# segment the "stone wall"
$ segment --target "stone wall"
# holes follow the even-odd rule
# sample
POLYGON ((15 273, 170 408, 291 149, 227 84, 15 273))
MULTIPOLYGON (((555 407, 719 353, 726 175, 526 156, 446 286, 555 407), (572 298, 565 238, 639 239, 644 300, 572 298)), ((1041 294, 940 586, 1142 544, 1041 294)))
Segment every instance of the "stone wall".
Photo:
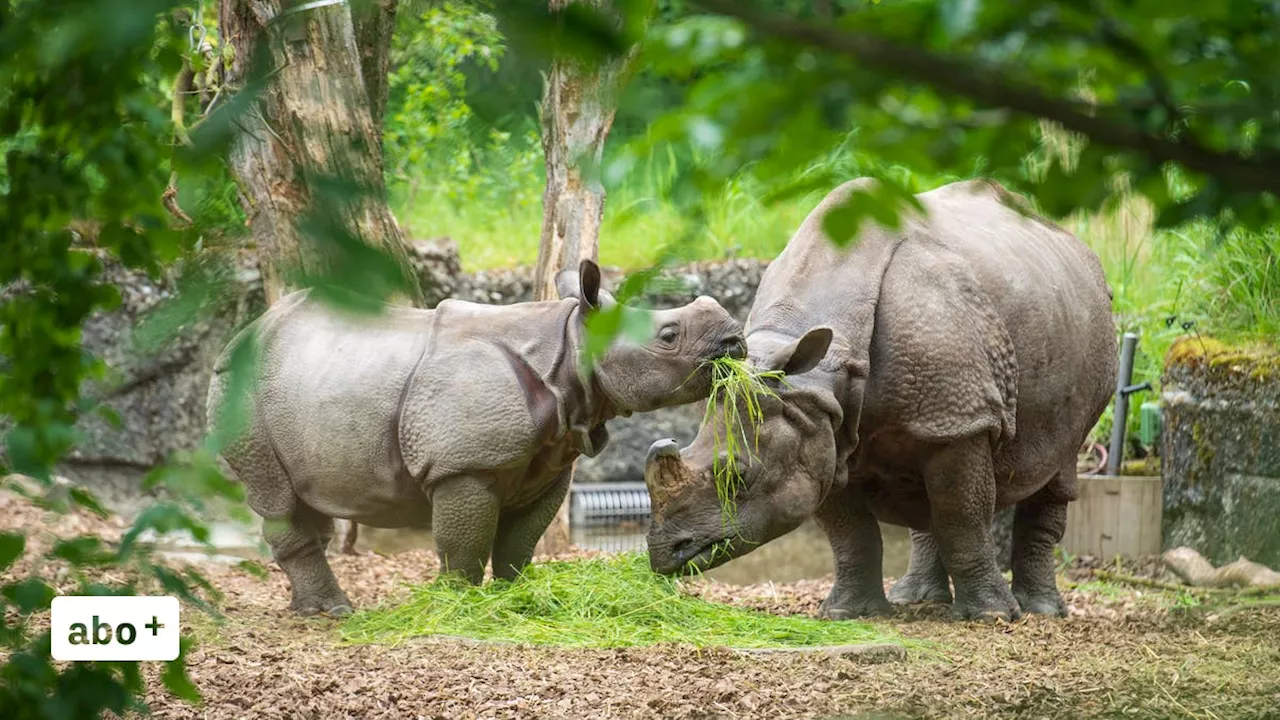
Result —
MULTIPOLYGON (((220 273, 219 290, 208 298, 203 309, 178 326, 171 340, 152 350, 143 342, 144 328, 171 322, 160 315, 173 312, 160 307, 177 293, 175 277, 152 277, 109 264, 106 278, 120 289, 123 304, 113 312, 95 314, 84 326, 83 341, 87 350, 104 359, 113 371, 106 402, 119 416, 119 425, 92 415, 79 425, 84 439, 57 472, 94 488, 109 504, 125 509, 137 505, 142 477, 173 453, 197 447, 203 438, 206 392, 214 361, 236 332, 260 313, 265 305, 255 255, 243 252, 222 259, 229 262, 211 263, 207 271, 220 273)), ((579 465, 578 480, 589 482, 642 479, 645 451, 656 438, 676 437, 685 443, 693 438, 702 413, 698 405, 616 419, 610 426, 611 445, 597 458, 584 458, 579 465)), ((503 305, 532 299, 532 268, 519 268, 463 274, 455 247, 447 241, 415 243, 414 261, 428 289, 427 303, 432 306, 446 297, 503 305)), ((738 319, 744 319, 765 263, 757 261, 732 260, 718 263, 700 263, 682 267, 664 278, 646 300, 658 308, 684 304, 701 293, 717 297, 738 319)), ((604 287, 615 289, 623 274, 605 269, 604 287)))
POLYGON ((214 362, 235 333, 261 313, 265 304, 255 255, 239 253, 218 258, 225 261, 202 267, 212 289, 198 312, 187 312, 175 305, 161 307, 177 293, 175 276, 154 277, 113 264, 106 265, 106 277, 120 292, 122 303, 117 310, 93 315, 83 326, 83 344, 88 351, 105 360, 110 369, 107 383, 88 389, 89 394, 104 393, 105 403, 118 417, 118 423, 92 414, 77 426, 83 438, 58 469, 59 474, 92 487, 106 503, 126 510, 136 505, 143 476, 174 453, 194 449, 203 441, 205 426, 205 397, 214 362))
MULTIPOLYGON (((94 489, 107 504, 128 513, 144 500, 139 488, 146 474, 171 454, 197 447, 203 438, 207 388, 214 361, 235 333, 264 310, 263 292, 254 254, 241 252, 215 268, 224 280, 200 313, 179 328, 173 340, 157 350, 147 352, 136 331, 160 320, 154 311, 177 292, 173 277, 153 278, 117 267, 108 267, 108 279, 121 290, 123 304, 113 312, 97 314, 86 323, 83 336, 86 349, 108 361, 117 380, 107 402, 120 416, 119 426, 92 416, 79 427, 85 438, 57 472, 94 489)), ((581 482, 641 481, 647 449, 655 439, 671 437, 686 445, 695 436, 703 413, 702 403, 615 419, 609 424, 611 443, 598 457, 580 459, 574 480, 581 482)), ((452 242, 416 242, 413 259, 428 289, 428 306, 447 297, 503 305, 532 299, 532 269, 525 267, 464 274, 452 242)), ((734 259, 716 262, 700 262, 676 268, 659 279, 644 300, 655 307, 679 306, 702 294, 714 297, 737 319, 744 322, 766 263, 758 260, 734 259)), ((994 524, 1002 565, 1008 567, 1011 512, 1004 512, 994 524)), ((623 274, 605 267, 604 286, 615 290, 623 274)))
POLYGON ((1233 561, 1241 554, 1271 567, 1280 566, 1280 353, 1270 349, 1237 349, 1208 339, 1184 338, 1169 351, 1162 388, 1163 426, 1164 522, 1163 539, 1166 548, 1187 544, 1216 564, 1233 561))

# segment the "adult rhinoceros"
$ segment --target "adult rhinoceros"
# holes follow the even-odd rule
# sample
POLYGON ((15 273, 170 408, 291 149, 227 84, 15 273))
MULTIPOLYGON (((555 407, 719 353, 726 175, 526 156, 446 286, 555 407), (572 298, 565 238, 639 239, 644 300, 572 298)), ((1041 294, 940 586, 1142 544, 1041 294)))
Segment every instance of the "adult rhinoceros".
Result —
MULTIPOLYGON (((677 309, 651 311, 653 333, 642 343, 621 337, 585 372, 579 362, 585 314, 614 298, 599 289, 600 269, 590 262, 559 275, 560 300, 497 307, 447 300, 433 310, 390 307, 374 317, 352 317, 321 306, 301 290, 282 299, 245 331, 255 333, 261 359, 248 428, 222 455, 246 486, 249 506, 264 519, 264 536, 292 585, 292 609, 304 614, 350 612, 350 602, 337 583, 324 555, 336 517, 383 528, 432 525, 443 568, 480 582, 491 554, 495 576, 511 578, 529 562, 534 547, 567 493, 573 460, 598 453, 608 441, 605 421, 617 415, 692 402, 709 393, 710 378, 702 363, 713 357, 743 353, 740 327, 718 303, 705 296, 677 309)), ((208 397, 211 427, 218 423, 231 354, 238 338, 218 362, 208 397)))
POLYGON ((1074 236, 1044 220, 1018 211, 1025 203, 991 181, 954 183, 916 196, 928 215, 908 214, 897 231, 865 227, 850 250, 836 248, 822 230, 824 214, 872 181, 858 179, 835 190, 812 212, 764 275, 746 325, 748 361, 758 369, 786 371, 775 398, 763 397, 758 445, 736 458, 742 484, 736 495, 736 512, 723 518, 713 478, 717 436, 725 431, 705 425, 684 451, 671 439, 653 444, 646 469, 655 514, 648 537, 652 568, 667 573, 716 565, 790 531, 814 515, 832 543, 836 581, 820 612, 833 620, 888 610, 882 583, 882 546, 877 520, 912 528, 911 568, 889 593, 894 601, 951 600, 948 577, 954 582, 956 617, 1015 617, 1024 612, 1063 613, 1054 578, 1053 547, 1063 536, 1067 503, 1076 498, 1076 453, 1111 397, 1117 353, 1108 286, 1096 255, 1074 236), (1015 504, 1012 593, 998 570, 990 528, 994 510, 1015 504))

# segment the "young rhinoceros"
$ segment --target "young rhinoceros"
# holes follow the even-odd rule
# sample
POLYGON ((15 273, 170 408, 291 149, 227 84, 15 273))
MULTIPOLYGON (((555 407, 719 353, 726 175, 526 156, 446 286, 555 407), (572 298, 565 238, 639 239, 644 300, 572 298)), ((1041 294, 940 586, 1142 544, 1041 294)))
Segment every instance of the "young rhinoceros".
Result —
POLYGON ((1023 204, 994 183, 979 180, 952 184, 916 196, 928 215, 904 216, 900 230, 864 226, 852 249, 837 249, 822 230, 824 214, 871 181, 860 180, 839 187, 814 210, 764 274, 746 324, 749 363, 761 370, 785 370, 786 382, 773 381, 777 397, 762 396, 757 447, 750 429, 733 466, 723 461, 723 420, 704 426, 691 446, 681 451, 672 439, 653 444, 646 469, 655 515, 649 534, 650 565, 659 573, 711 567, 792 530, 813 515, 830 538, 835 562, 835 583, 820 613, 834 619, 886 611, 879 520, 912 528, 910 569, 889 594, 894 601, 951 600, 948 575, 955 585, 953 613, 959 617, 1017 617, 1021 612, 1063 613, 1054 575, 1053 547, 1063 536, 1067 503, 1076 498, 1076 452, 1111 398, 1117 360, 1109 289, 1095 253, 1070 233, 1010 206, 1023 204), (1015 504, 1011 591, 999 572, 990 528, 994 510, 1015 504), (725 487, 730 466, 742 469, 733 514, 722 516, 713 469, 725 487))
MULTIPOLYGON (((642 344, 620 336, 585 373, 579 361, 587 311, 615 300, 599 288, 600 269, 589 261, 557 278, 561 300, 492 306, 445 300, 434 311, 389 306, 377 317, 351 317, 319 305, 303 290, 281 299, 245 332, 255 332, 261 360, 247 432, 223 451, 223 457, 246 486, 249 506, 264 519, 264 536, 293 587, 291 608, 303 614, 350 612, 350 602, 337 583, 324 555, 337 517, 382 529, 432 525, 443 568, 479 583, 491 554, 496 577, 512 578, 529 562, 534 548, 567 493, 573 462, 580 454, 595 455, 607 444, 606 421, 612 417, 695 401, 709 393, 708 359, 744 353, 740 325, 708 296, 676 309, 651 311, 653 333, 642 344)), ((223 396, 231 349, 219 360, 209 392, 210 425, 223 396)))

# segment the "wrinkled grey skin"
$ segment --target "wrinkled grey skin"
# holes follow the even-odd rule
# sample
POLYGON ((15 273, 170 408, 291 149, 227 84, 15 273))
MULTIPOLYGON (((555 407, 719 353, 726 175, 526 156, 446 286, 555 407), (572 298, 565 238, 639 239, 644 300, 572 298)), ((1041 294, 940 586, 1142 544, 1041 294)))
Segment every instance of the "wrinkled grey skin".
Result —
MULTIPOLYGON (((560 300, 497 307, 447 300, 431 311, 389 306, 377 317, 351 317, 317 304, 303 290, 281 299, 246 332, 255 331, 261 360, 248 431, 222 454, 246 487, 249 505, 264 519, 264 536, 292 585, 292 609, 302 613, 344 614, 352 609, 324 557, 336 517, 383 529, 432 525, 444 569, 479 583, 491 555, 495 577, 512 578, 529 562, 536 543, 565 497, 575 458, 598 453, 609 439, 604 422, 617 415, 692 402, 709 393, 708 358, 744 352, 740 326, 713 300, 704 296, 680 308, 651 312, 653 333, 641 343, 620 336, 586 374, 578 369, 584 317, 590 308, 615 301, 599 288, 599 267, 586 261, 579 272, 560 273, 560 300)), ((230 346, 218 364, 209 392, 210 426, 216 427, 231 355, 230 346)))
POLYGON ((864 225, 852 250, 839 251, 820 230, 822 215, 868 179, 838 187, 811 214, 763 276, 746 328, 749 361, 758 368, 786 370, 789 385, 777 385, 778 399, 765 399, 757 452, 736 458, 746 484, 736 497, 737 536, 724 525, 712 481, 713 428, 704 425, 694 443, 682 450, 670 439, 651 447, 646 473, 655 512, 648 539, 652 568, 663 574, 712 567, 792 530, 813 515, 829 537, 835 557, 835 584, 820 613, 833 620, 887 611, 878 520, 912 528, 913 546, 909 570, 888 595, 894 602, 952 601, 949 577, 955 588, 953 611, 958 618, 1017 618, 1021 612, 1063 614, 1064 607, 1054 582, 1053 546, 1063 535, 1067 503, 1076 498, 1076 452, 1110 399, 1117 362, 1109 289, 1096 256, 1080 240, 1047 222, 1013 210, 1022 201, 986 180, 951 184, 917 196, 929 215, 911 214, 898 232, 864 225), (1011 590, 998 571, 990 527, 994 510, 1015 504, 1011 590))

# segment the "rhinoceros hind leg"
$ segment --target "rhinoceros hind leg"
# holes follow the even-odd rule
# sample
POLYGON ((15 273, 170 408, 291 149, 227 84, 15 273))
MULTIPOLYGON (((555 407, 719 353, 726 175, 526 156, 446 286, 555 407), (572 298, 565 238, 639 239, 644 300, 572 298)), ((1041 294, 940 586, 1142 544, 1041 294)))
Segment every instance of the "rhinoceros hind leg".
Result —
POLYGON ((469 477, 458 477, 443 482, 432 492, 432 528, 441 562, 441 573, 457 573, 473 584, 483 582, 485 569, 492 551, 499 518, 500 501, 489 480, 469 477))
POLYGON ((264 523, 264 537, 272 549, 273 557, 289 578, 292 588, 291 609, 304 616, 325 613, 336 617, 352 613, 351 601, 341 589, 327 561, 325 551, 333 535, 333 520, 295 498, 294 510, 286 520, 266 519, 264 523))
POLYGON ((336 536, 342 538, 339 547, 335 549, 331 541, 326 547, 327 553, 331 555, 340 555, 357 556, 369 554, 356 550, 355 546, 358 540, 358 522, 342 519, 335 519, 336 536))
POLYGON ((998 568, 991 526, 995 502, 995 481, 989 439, 983 434, 950 443, 940 449, 927 461, 924 473, 931 511, 931 529, 944 565, 956 586, 951 614, 958 619, 1013 620, 1021 616, 1018 604, 998 568))
POLYGON ((568 468, 557 478, 549 489, 529 506, 501 514, 493 550, 493 573, 495 578, 514 579, 530 561, 539 540, 560 508, 569 489, 572 469, 568 468))
POLYGON ((892 586, 888 594, 889 601, 895 604, 907 604, 923 602, 937 602, 950 604, 952 600, 949 578, 940 556, 936 542, 930 533, 914 530, 910 531, 911 544, 911 553, 907 572, 892 586))
POLYGON ((1067 503, 1053 497, 1049 487, 1017 505, 1014 518, 1012 552, 1013 592, 1023 612, 1066 616, 1066 607, 1056 586, 1055 567, 1053 548, 1062 539, 1066 524, 1067 503))
POLYGON ((819 609, 819 618, 840 620, 858 617, 888 615, 893 611, 884 595, 882 570, 883 552, 882 540, 878 523, 860 495, 846 490, 832 492, 819 508, 816 519, 831 543, 835 568, 835 581, 829 594, 819 609))
POLYGON ((245 487, 248 504, 264 521, 263 534, 277 563, 286 573, 293 588, 291 608, 303 614, 350 612, 350 602, 339 587, 325 558, 325 552, 332 534, 332 520, 320 514, 295 496, 291 480, 261 428, 255 425, 226 446, 221 453, 245 487))

